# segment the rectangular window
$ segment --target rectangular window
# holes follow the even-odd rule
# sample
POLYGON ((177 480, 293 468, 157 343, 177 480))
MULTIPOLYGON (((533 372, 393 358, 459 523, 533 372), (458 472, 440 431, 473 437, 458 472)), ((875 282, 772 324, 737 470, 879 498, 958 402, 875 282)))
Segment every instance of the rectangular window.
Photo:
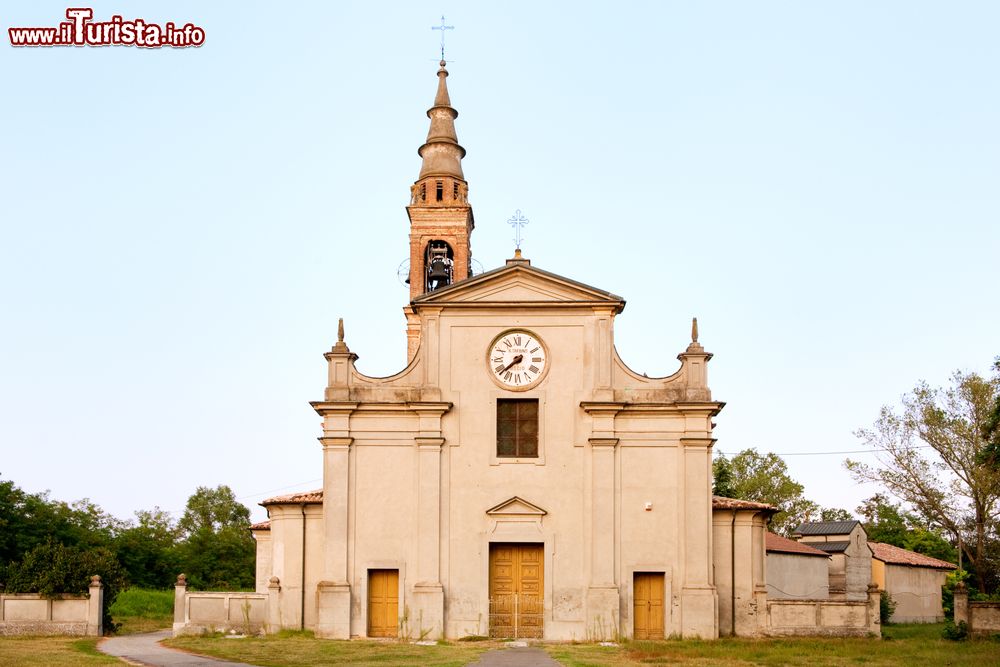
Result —
POLYGON ((443 181, 436 181, 436 201, 443 201, 443 181))
POLYGON ((538 399, 497 399, 497 457, 518 458, 538 458, 538 399))

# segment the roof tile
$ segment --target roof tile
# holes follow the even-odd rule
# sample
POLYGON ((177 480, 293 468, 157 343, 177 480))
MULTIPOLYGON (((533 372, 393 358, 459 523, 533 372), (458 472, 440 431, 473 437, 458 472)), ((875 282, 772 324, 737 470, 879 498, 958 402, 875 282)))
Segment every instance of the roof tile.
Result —
POLYGON ((848 521, 830 521, 802 523, 795 529, 795 533, 801 535, 847 535, 860 523, 856 520, 850 520, 848 521))
POLYGON ((258 504, 265 506, 279 504, 321 504, 323 499, 323 491, 321 489, 313 491, 302 492, 269 498, 258 504))
POLYGON ((954 564, 888 544, 876 542, 868 542, 873 552, 873 557, 885 563, 921 567, 952 570, 958 568, 954 564))
POLYGON ((713 509, 733 509, 762 510, 774 512, 778 511, 776 507, 768 504, 719 496, 712 496, 712 505, 713 509))
POLYGON ((811 556, 830 557, 827 553, 801 542, 794 541, 767 531, 765 534, 766 551, 771 552, 787 553, 799 555, 811 556))

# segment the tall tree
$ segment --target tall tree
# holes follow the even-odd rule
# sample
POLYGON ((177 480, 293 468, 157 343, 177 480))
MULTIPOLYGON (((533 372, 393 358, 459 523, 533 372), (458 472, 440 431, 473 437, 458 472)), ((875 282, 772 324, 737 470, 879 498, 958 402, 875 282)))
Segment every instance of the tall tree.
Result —
POLYGON ((997 509, 1000 498, 1000 470, 984 461, 983 453, 988 443, 983 430, 1000 392, 1000 376, 987 380, 978 374, 955 372, 950 387, 935 389, 922 382, 902 398, 902 412, 884 406, 872 428, 857 430, 856 435, 875 451, 878 465, 868 465, 848 459, 845 463, 855 480, 878 483, 912 507, 925 520, 940 527, 959 544, 969 563, 976 569, 980 591, 985 592, 991 575, 989 561, 991 543, 997 539, 997 509))
POLYGON ((716 480, 714 492, 718 495, 772 504, 781 510, 771 518, 771 527, 773 531, 788 535, 800 523, 810 518, 819 519, 820 509, 818 505, 804 497, 804 487, 789 476, 786 462, 774 453, 762 454, 752 448, 743 450, 729 459, 720 454, 713 463, 713 470, 716 480))
POLYGON ((255 543, 249 531, 250 510, 238 501, 229 486, 221 485, 215 488, 201 487, 188 499, 186 509, 178 524, 183 540, 179 547, 180 564, 194 588, 222 589, 252 588, 255 577, 255 543))
MULTIPOLYGON (((982 429, 983 437, 987 440, 987 444, 982 453, 981 458, 983 462, 990 465, 995 468, 1000 468, 1000 392, 995 398, 993 406, 989 414, 986 419, 982 429)), ((1000 356, 994 361, 994 370, 997 376, 1000 377, 1000 356)))

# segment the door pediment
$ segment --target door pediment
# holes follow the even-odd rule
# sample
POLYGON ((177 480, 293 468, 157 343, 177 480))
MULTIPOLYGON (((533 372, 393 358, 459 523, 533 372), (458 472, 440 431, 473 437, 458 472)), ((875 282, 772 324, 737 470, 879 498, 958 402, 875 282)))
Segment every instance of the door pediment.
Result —
POLYGON ((547 511, 517 496, 514 496, 509 499, 487 510, 486 514, 497 519, 507 517, 540 517, 546 515, 547 511))

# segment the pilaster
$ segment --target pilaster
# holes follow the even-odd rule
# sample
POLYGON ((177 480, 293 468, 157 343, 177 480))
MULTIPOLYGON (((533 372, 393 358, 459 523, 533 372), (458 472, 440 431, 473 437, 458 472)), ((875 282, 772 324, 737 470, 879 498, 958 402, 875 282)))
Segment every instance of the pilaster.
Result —
POLYGON ((681 496, 683 500, 683 541, 681 547, 683 558, 683 575, 681 591, 681 633, 685 637, 716 638, 718 634, 718 602, 711 569, 713 563, 711 489, 711 449, 715 439, 708 437, 683 437, 681 441, 681 496))

